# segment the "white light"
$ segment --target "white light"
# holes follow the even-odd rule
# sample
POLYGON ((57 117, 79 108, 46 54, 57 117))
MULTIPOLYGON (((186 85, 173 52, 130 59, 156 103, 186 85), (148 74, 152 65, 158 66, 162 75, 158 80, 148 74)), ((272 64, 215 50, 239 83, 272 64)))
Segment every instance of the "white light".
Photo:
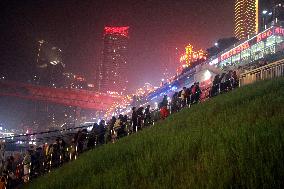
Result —
POLYGON ((219 61, 217 57, 216 59, 215 59, 210 62, 209 61, 209 65, 214 65, 218 64, 218 60, 219 61))
POLYGON ((211 75, 210 71, 206 70, 204 74, 204 79, 205 81, 209 79, 210 79, 211 75))
POLYGON ((158 107, 158 103, 157 102, 153 103, 155 104, 155 109, 159 108, 158 107))
POLYGON ((216 41, 214 45, 217 47, 218 45, 218 43, 216 41))
POLYGON ((93 126, 89 126, 91 127, 87 127, 87 131, 90 132, 92 130, 93 126))
POLYGON ((267 10, 263 10, 262 12, 264 15, 267 14, 268 11, 267 10))
POLYGON ((83 123, 84 125, 89 124, 94 124, 96 122, 93 122, 87 121, 83 123))
POLYGON ((167 99, 169 103, 171 102, 171 98, 169 96, 167 99))

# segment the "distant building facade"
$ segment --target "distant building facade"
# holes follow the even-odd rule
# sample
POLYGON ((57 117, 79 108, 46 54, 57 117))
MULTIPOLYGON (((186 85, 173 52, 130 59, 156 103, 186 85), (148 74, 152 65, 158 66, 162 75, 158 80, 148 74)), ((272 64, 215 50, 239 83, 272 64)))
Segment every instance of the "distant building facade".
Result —
POLYGON ((35 64, 36 69, 34 74, 32 74, 29 81, 34 84, 37 84, 52 87, 61 87, 64 85, 63 80, 63 73, 65 69, 65 65, 63 62, 62 54, 62 50, 57 47, 51 45, 47 42, 43 40, 40 40, 39 43, 36 61, 36 66, 35 64))
POLYGON ((127 71, 127 56, 128 48, 129 30, 129 26, 123 27, 104 27, 104 36, 103 38, 104 42, 102 62, 99 69, 99 90, 103 92, 107 92, 108 91, 122 93, 126 92, 128 83, 126 71, 127 71))

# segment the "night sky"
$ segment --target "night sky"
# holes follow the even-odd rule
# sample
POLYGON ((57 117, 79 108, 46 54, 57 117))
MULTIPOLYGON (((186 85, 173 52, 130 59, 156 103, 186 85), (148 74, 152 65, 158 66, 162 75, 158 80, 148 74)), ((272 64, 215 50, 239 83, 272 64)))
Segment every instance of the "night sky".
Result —
POLYGON ((0 2, 0 12, 1 16, 0 23, 0 61, 1 69, 14 73, 16 77, 24 77, 29 75, 31 65, 35 63, 36 46, 39 39, 43 39, 63 50, 64 60, 68 71, 84 74, 89 79, 93 81, 97 73, 102 47, 102 32, 105 25, 119 26, 124 25, 130 26, 129 54, 129 78, 132 90, 147 82, 158 84, 162 76, 163 65, 169 64, 169 54, 174 51, 175 47, 182 48, 190 42, 198 51, 201 47, 205 49, 213 45, 216 40, 220 38, 233 36, 233 20, 234 0, 136 0, 23 0, 8 0, 0 2))

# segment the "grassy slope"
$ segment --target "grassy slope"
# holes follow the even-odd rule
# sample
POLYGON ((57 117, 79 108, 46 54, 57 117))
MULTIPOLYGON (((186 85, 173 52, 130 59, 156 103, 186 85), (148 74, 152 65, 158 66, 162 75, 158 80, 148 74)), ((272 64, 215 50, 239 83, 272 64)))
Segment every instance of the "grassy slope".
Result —
POLYGON ((236 90, 228 94, 221 95, 202 104, 193 107, 171 116, 166 120, 158 123, 153 128, 145 130, 135 135, 125 138, 114 144, 110 144, 82 155, 77 161, 73 162, 54 172, 34 181, 27 189, 51 189, 60 188, 64 189, 83 188, 185 188, 284 188, 284 78, 276 80, 262 82, 236 90))

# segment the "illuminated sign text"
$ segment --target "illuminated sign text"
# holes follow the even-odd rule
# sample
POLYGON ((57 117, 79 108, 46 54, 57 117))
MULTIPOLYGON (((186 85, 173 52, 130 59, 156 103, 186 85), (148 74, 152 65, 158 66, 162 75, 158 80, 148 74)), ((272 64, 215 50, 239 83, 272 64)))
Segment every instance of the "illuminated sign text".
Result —
POLYGON ((233 49, 221 55, 221 61, 222 61, 241 52, 242 51, 243 51, 249 48, 250 47, 249 42, 246 42, 233 49))

